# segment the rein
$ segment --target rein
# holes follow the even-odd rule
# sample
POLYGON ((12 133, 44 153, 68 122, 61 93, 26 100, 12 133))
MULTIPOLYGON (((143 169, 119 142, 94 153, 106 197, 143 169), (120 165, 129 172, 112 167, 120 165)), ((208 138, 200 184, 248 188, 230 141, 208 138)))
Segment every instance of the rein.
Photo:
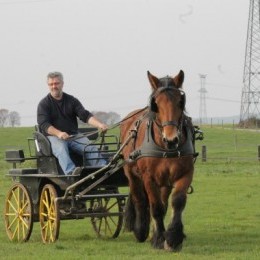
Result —
MULTIPOLYGON (((108 129, 109 130, 113 129, 117 127, 122 123, 127 120, 142 112, 148 108, 148 106, 146 106, 135 113, 127 117, 126 117, 123 119, 114 124, 109 126, 108 129)), ((87 137, 100 132, 100 130, 94 130, 96 131, 92 131, 87 133, 82 133, 75 135, 71 136, 70 141, 71 139, 75 140, 79 138, 84 137, 84 136, 87 137)))

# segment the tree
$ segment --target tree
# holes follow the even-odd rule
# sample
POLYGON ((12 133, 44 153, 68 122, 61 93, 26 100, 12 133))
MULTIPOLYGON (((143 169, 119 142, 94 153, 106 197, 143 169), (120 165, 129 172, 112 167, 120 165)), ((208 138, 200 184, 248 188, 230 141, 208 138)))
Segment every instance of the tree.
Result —
POLYGON ((20 116, 18 112, 14 111, 9 112, 7 109, 0 109, 0 127, 4 127, 5 125, 9 125, 13 127, 15 126, 19 126, 20 124, 20 116))
POLYGON ((114 112, 109 112, 108 115, 108 119, 107 123, 108 125, 112 125, 120 121, 121 118, 120 115, 114 112))
POLYGON ((20 124, 20 117, 19 113, 15 111, 11 111, 9 114, 9 122, 12 127, 16 126, 14 125, 19 126, 20 124))
POLYGON ((6 123, 9 115, 9 111, 6 109, 0 109, 0 127, 4 127, 4 126, 6 123))
POLYGON ((113 124, 119 121, 120 121, 120 115, 114 112, 109 112, 109 113, 101 111, 95 111, 93 112, 92 112, 95 117, 106 124, 109 125, 113 124))
POLYGON ((106 112, 99 111, 97 112, 93 112, 93 115, 99 120, 105 123, 107 123, 107 121, 108 117, 106 112))
MULTIPOLYGON (((104 123, 108 125, 112 125, 120 121, 120 115, 114 112, 109 112, 109 113, 101 111, 92 111, 92 114, 99 120, 104 123)), ((78 119, 78 124, 80 128, 84 127, 84 123, 82 122, 78 119)))

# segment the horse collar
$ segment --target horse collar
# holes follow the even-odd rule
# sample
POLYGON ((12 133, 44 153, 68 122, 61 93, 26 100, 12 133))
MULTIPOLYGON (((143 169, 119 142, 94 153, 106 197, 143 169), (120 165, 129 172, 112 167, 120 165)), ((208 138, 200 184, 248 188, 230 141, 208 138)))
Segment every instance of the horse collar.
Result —
POLYGON ((193 140, 192 129, 186 125, 185 124, 186 137, 186 141, 182 144, 176 149, 170 149, 172 150, 165 149, 156 144, 154 140, 153 131, 153 127, 152 127, 155 122, 154 119, 154 115, 148 113, 147 129, 145 133, 145 137, 143 142, 140 147, 139 147, 132 152, 129 157, 132 160, 137 160, 143 157, 147 157, 168 158, 174 158, 187 155, 194 155, 195 153, 195 149, 193 144, 193 140))

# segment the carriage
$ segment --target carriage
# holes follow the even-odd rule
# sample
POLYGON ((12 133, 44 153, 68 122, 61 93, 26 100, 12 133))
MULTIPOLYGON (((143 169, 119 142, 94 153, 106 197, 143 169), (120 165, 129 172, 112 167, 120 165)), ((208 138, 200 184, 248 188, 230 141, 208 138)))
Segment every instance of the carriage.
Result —
POLYGON ((33 227, 34 222, 40 222, 42 242, 47 243, 55 242, 58 239, 61 220, 90 218, 94 230, 98 236, 116 238, 120 233, 123 223, 123 215, 124 207, 128 194, 121 194, 118 189, 127 185, 127 180, 124 174, 122 166, 123 162, 120 157, 119 146, 119 141, 117 135, 105 135, 99 136, 97 129, 89 128, 80 129, 82 135, 88 136, 93 145, 97 146, 104 157, 109 159, 108 164, 102 167, 96 167, 84 165, 85 161, 83 157, 88 155, 80 156, 76 154, 70 154, 76 165, 82 167, 82 173, 78 176, 67 176, 63 174, 58 162, 52 153, 49 141, 36 127, 36 130, 31 138, 28 138, 29 156, 26 157, 23 150, 6 150, 6 161, 12 164, 8 174, 14 181, 8 192, 6 197, 4 215, 6 232, 10 240, 15 241, 25 241, 29 240, 33 227), (32 159, 37 167, 31 168, 16 167, 24 164, 32 159))
POLYGON ((15 181, 7 195, 5 209, 5 223, 8 236, 11 240, 27 241, 31 234, 33 222, 40 221, 42 239, 45 244, 56 241, 59 235, 60 220, 67 219, 78 219, 89 217, 96 233, 100 236, 109 236, 114 238, 118 236, 124 221, 126 230, 132 231, 139 242, 143 242, 149 237, 151 218, 154 225, 151 241, 154 248, 176 251, 180 250, 185 237, 182 219, 182 213, 186 205, 187 193, 191 193, 193 189, 191 185, 194 171, 194 164, 198 155, 195 149, 195 140, 203 140, 203 133, 198 127, 193 125, 191 118, 187 116, 185 109, 186 99, 185 93, 182 89, 184 74, 182 70, 174 77, 157 78, 148 71, 148 76, 152 89, 148 105, 144 108, 132 112, 120 122, 120 137, 103 135, 99 142, 92 136, 95 141, 90 145, 95 144, 104 157, 108 158, 108 164, 103 167, 89 167, 83 163, 85 154, 80 158, 71 155, 77 165, 84 168, 80 176, 67 176, 60 174, 60 168, 56 158, 52 154, 50 144, 47 138, 38 131, 28 141, 32 151, 27 159, 22 150, 6 151, 6 160, 14 165, 8 174, 15 181), (165 228, 164 221, 170 196, 173 215, 167 228, 165 228), (36 160, 36 168, 17 168, 16 164, 27 160, 36 160), (129 193, 123 194, 119 192, 119 187, 129 186, 129 193))

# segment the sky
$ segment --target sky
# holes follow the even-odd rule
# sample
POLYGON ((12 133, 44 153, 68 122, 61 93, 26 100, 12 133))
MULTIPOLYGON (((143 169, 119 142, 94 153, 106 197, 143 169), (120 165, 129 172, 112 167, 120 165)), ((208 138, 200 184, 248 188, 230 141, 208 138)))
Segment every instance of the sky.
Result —
POLYGON ((122 118, 133 110, 147 106, 151 89, 147 76, 147 70, 157 77, 174 76, 182 69, 185 74, 183 88, 186 94, 186 108, 188 115, 194 118, 199 117, 200 107, 200 88, 202 87, 200 75, 206 75, 204 86, 207 92, 205 98, 205 110, 207 117, 223 117, 239 115, 243 82, 243 77, 249 9, 250 0, 105 0, 0 0, 0 108, 18 112, 21 117, 21 126, 32 126, 36 124, 36 112, 38 103, 48 92, 45 76, 51 71, 61 71, 64 76, 64 91, 77 97, 89 111, 117 112, 122 118))

